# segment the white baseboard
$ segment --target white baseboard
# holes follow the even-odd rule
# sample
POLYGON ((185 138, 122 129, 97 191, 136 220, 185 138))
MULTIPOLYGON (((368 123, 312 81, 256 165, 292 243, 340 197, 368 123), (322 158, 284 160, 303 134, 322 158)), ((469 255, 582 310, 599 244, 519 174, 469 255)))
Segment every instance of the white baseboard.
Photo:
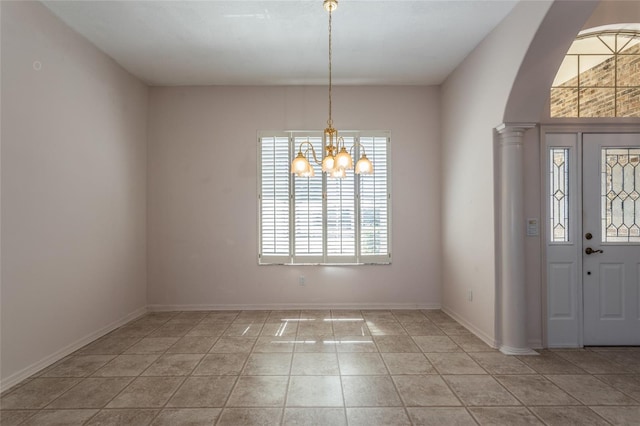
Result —
POLYGON ((70 354, 91 342, 103 336, 121 326, 143 315, 147 312, 147 307, 142 307, 130 313, 122 318, 111 323, 106 326, 79 339, 50 355, 9 376, 0 382, 0 392, 4 392, 27 378, 38 372, 44 368, 49 366, 70 354))
POLYGON ((568 342, 566 343, 559 343, 551 344, 547 347, 550 349, 568 349, 581 348, 585 347, 574 342, 568 342))
POLYGON ((221 310, 298 310, 327 309, 351 309, 358 310, 393 309, 397 310, 418 309, 423 309, 427 310, 440 309, 441 305, 436 303, 419 304, 409 303, 281 303, 277 304, 186 304, 182 305, 176 304, 167 305, 155 304, 148 306, 149 311, 198 311, 221 310))
POLYGON ((488 345, 496 350, 498 347, 498 343, 495 339, 476 327, 471 323, 462 318, 461 316, 450 309, 446 307, 442 307, 441 310, 450 316, 466 328, 472 333, 482 340, 488 345))

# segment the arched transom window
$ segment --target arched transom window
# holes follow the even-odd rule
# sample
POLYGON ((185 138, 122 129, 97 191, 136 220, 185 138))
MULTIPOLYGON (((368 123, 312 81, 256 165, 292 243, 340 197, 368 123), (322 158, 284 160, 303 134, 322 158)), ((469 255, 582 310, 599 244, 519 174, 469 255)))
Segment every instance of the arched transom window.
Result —
POLYGON ((579 35, 571 46, 561 65, 551 88, 550 111, 552 117, 640 117, 640 31, 627 30, 607 30, 579 35))

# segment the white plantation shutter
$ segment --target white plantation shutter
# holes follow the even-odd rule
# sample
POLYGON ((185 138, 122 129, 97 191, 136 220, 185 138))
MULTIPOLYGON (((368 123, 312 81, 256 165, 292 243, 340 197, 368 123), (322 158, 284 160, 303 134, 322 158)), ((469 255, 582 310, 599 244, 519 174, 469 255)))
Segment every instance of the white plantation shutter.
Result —
POLYGON ((359 191, 360 203, 360 243, 361 261, 368 262, 390 256, 389 243, 389 234, 390 228, 389 224, 390 212, 389 206, 390 196, 388 179, 389 175, 388 164, 388 137, 374 136, 360 137, 360 142, 363 146, 368 157, 374 165, 374 173, 370 175, 360 175, 360 187, 359 191))
MULTIPOLYGON (((364 146, 367 156, 374 164, 374 173, 370 175, 355 175, 351 169, 345 179, 332 179, 322 173, 320 165, 316 165, 310 150, 306 156, 314 168, 316 176, 309 178, 296 177, 290 173, 290 162, 298 152, 301 142, 309 140, 313 145, 319 158, 323 148, 322 132, 288 132, 280 134, 270 132, 259 136, 259 264, 292 264, 387 263, 391 262, 390 245, 391 217, 389 137, 387 132, 343 132, 347 149, 357 142, 364 146)), ((357 147, 352 152, 355 162, 360 158, 361 148, 357 147)), ((302 147, 303 154, 307 146, 302 147)))
MULTIPOLYGON (((326 178, 326 203, 327 207, 326 220, 327 238, 327 262, 345 262, 356 263, 356 214, 355 175, 353 171, 349 171, 344 179, 338 179, 326 178)), ((354 141, 354 137, 344 137, 345 145, 347 148, 353 145, 354 141)))
MULTIPOLYGON (((293 176, 294 184, 294 230, 295 234, 294 245, 294 263, 321 263, 323 259, 323 205, 322 176, 321 167, 315 164, 311 152, 308 152, 308 160, 314 167, 316 175, 310 178, 293 176)), ((296 137, 294 145, 297 154, 301 142, 308 140, 315 147, 322 147, 322 137, 296 137)))
POLYGON ((272 136, 270 137, 260 137, 259 142, 259 157, 261 162, 259 195, 260 209, 260 235, 259 242, 260 246, 259 253, 261 262, 267 261, 276 263, 289 261, 290 255, 289 231, 290 227, 289 211, 290 153, 289 136, 272 136))

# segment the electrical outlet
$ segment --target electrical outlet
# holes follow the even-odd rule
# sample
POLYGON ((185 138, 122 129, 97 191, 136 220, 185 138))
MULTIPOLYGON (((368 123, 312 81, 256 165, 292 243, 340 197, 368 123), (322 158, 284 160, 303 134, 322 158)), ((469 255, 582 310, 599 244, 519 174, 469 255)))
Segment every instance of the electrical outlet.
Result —
POLYGON ((305 286, 306 284, 305 276, 304 275, 300 275, 299 278, 299 286, 305 286))
POLYGON ((473 292, 472 290, 468 290, 468 301, 473 301, 473 292))

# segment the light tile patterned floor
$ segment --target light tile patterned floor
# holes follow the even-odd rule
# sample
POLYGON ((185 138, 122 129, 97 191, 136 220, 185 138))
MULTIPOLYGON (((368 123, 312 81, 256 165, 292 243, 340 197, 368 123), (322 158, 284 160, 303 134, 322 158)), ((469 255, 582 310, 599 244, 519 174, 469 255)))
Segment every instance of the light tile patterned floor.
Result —
POLYGON ((0 417, 1 425, 292 425, 534 425, 640 425, 640 348, 589 348, 584 350, 542 351, 540 356, 509 357, 493 350, 441 311, 231 311, 150 313, 96 341, 2 394, 0 417))

